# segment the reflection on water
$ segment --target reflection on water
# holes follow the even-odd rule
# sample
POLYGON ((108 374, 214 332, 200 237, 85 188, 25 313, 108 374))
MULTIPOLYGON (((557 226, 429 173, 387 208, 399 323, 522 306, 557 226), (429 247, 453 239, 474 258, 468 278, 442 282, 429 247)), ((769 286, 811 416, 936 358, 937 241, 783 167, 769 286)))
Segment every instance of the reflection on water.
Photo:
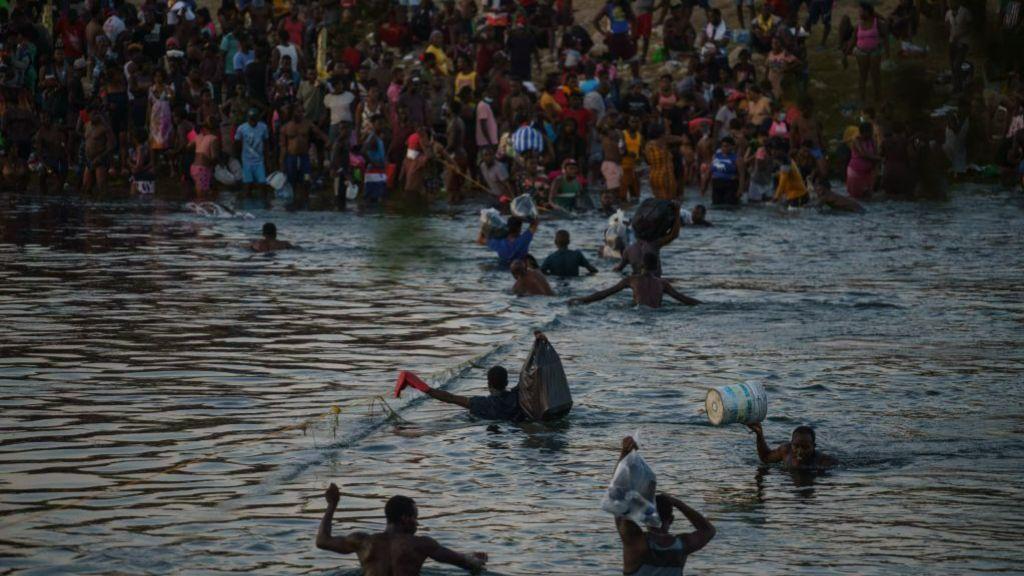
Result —
MULTIPOLYGON (((398 492, 418 499, 423 532, 463 550, 487 551, 497 574, 611 574, 621 570, 621 551, 613 523, 596 505, 610 477, 621 436, 640 430, 642 447, 662 486, 706 513, 719 529, 715 541, 687 563, 694 573, 767 574, 800 573, 909 574, 937 564, 947 573, 1018 572, 1024 519, 1022 384, 1022 216, 1020 200, 1001 193, 964 191, 948 205, 876 204, 864 218, 755 209, 713 214, 717 228, 685 231, 665 252, 665 274, 705 305, 636 311, 625 296, 569 311, 562 300, 612 283, 607 261, 597 277, 555 283, 558 299, 514 299, 508 273, 491 269, 489 255, 472 243, 477 219, 471 210, 453 217, 264 212, 252 206, 256 221, 201 219, 159 200, 110 202, 0 195, 0 510, 0 572, 157 573, 177 572, 352 573, 356 560, 318 552, 312 542, 329 480, 343 487, 335 531, 381 529, 384 499, 398 492), (576 405, 568 420, 551 426, 475 423, 457 408, 413 397, 381 404, 399 369, 411 369, 457 394, 485 394, 485 371, 498 362, 517 374, 535 328, 544 330, 559 351, 572 383, 576 405), (711 428, 701 410, 706 388, 749 378, 764 382, 770 398, 767 439, 780 443, 800 423, 817 427, 819 448, 844 460, 840 469, 811 479, 759 465, 752 437, 741 427, 711 428), (268 218, 302 251, 252 255, 243 245, 268 218)), ((589 254, 597 247, 603 223, 595 217, 560 223, 589 254)), ((555 226, 545 224, 534 245, 537 256, 552 249, 555 226)))

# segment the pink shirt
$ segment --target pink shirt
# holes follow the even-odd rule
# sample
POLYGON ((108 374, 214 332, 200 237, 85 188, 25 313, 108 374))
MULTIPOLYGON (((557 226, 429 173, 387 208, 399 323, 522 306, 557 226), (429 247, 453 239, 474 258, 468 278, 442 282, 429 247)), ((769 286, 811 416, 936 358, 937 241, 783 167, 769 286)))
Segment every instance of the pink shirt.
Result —
POLYGON ((491 106, 486 101, 482 101, 477 105, 476 114, 476 142, 478 146, 496 145, 498 142, 498 132, 497 123, 491 106), (485 133, 481 128, 481 123, 487 128, 485 133))

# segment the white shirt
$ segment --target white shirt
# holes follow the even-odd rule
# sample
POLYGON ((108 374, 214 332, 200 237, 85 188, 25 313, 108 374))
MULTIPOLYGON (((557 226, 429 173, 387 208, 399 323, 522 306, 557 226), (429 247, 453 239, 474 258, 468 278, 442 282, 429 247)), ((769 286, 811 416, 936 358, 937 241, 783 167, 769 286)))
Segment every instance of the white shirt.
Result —
POLYGON ((294 44, 289 43, 288 45, 279 45, 275 48, 279 55, 281 60, 287 56, 291 58, 291 67, 293 71, 298 72, 298 52, 294 44))
POLYGON ((347 90, 339 94, 329 94, 324 97, 324 105, 330 110, 330 124, 335 125, 341 122, 347 122, 351 123, 353 121, 352 106, 356 96, 350 91, 347 90))

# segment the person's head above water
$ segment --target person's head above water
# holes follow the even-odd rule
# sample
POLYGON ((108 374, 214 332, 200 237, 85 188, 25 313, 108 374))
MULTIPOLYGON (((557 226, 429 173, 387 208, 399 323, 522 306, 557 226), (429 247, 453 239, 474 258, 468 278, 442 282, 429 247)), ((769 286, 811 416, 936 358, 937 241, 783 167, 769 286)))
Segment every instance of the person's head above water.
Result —
POLYGON ((390 498, 385 506, 385 514, 387 523, 390 529, 395 532, 407 534, 415 534, 418 527, 418 510, 413 499, 405 496, 397 495, 390 498))
POLYGON ((814 429, 809 426, 799 426, 793 430, 790 443, 793 453, 794 458, 798 464, 809 463, 813 462, 816 448, 816 437, 814 429))
POLYGON ((527 269, 527 263, 523 260, 515 260, 510 265, 510 271, 512 275, 516 280, 526 275, 527 269))
POLYGON ((564 230, 558 230, 555 235, 555 244, 557 248, 562 249, 568 248, 570 241, 570 235, 568 231, 564 230))
POLYGON ((691 215, 694 223, 701 222, 705 220, 707 211, 704 205, 698 203, 693 209, 691 215))
POLYGON ((276 225, 272 223, 268 222, 263 225, 262 230, 262 235, 266 238, 272 240, 276 239, 277 235, 276 225))
POLYGON ((493 394, 504 392, 507 388, 508 382, 508 373, 506 369, 499 365, 497 365, 490 368, 487 373, 488 389, 493 394))

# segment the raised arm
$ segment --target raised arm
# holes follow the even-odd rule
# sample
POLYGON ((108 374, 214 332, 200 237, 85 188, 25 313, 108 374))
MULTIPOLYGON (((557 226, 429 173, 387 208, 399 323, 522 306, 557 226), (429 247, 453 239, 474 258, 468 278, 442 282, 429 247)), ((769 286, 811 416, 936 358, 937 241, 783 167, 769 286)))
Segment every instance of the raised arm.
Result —
POLYGON ((782 444, 773 449, 769 447, 764 437, 763 430, 760 423, 746 425, 749 429, 755 433, 758 455, 762 463, 768 464, 782 461, 785 457, 789 449, 789 443, 782 444))
POLYGON ((696 530, 692 533, 680 534, 679 538, 683 541, 685 553, 689 555, 703 548, 716 535, 716 529, 704 516, 680 500, 670 495, 664 495, 667 496, 673 507, 683 514, 696 530))
POLYGON ((431 538, 425 537, 420 537, 420 543, 426 556, 437 562, 457 566, 469 571, 477 572, 485 566, 488 559, 487 554, 476 552, 477 553, 464 554, 454 551, 441 545, 431 538))
POLYGON ((679 292, 667 281, 663 280, 663 292, 681 303, 687 305, 696 305, 701 303, 700 301, 685 295, 679 292))
POLYGON ((327 501, 327 508, 320 524, 315 543, 318 548, 344 554, 354 553, 359 550, 366 538, 366 533, 354 533, 344 536, 331 536, 333 516, 337 508, 340 497, 340 492, 337 486, 332 482, 324 494, 327 501))
POLYGON ((586 304, 602 300, 621 291, 629 286, 629 279, 624 277, 620 282, 609 288, 594 293, 586 297, 573 299, 569 301, 569 305, 586 304))

